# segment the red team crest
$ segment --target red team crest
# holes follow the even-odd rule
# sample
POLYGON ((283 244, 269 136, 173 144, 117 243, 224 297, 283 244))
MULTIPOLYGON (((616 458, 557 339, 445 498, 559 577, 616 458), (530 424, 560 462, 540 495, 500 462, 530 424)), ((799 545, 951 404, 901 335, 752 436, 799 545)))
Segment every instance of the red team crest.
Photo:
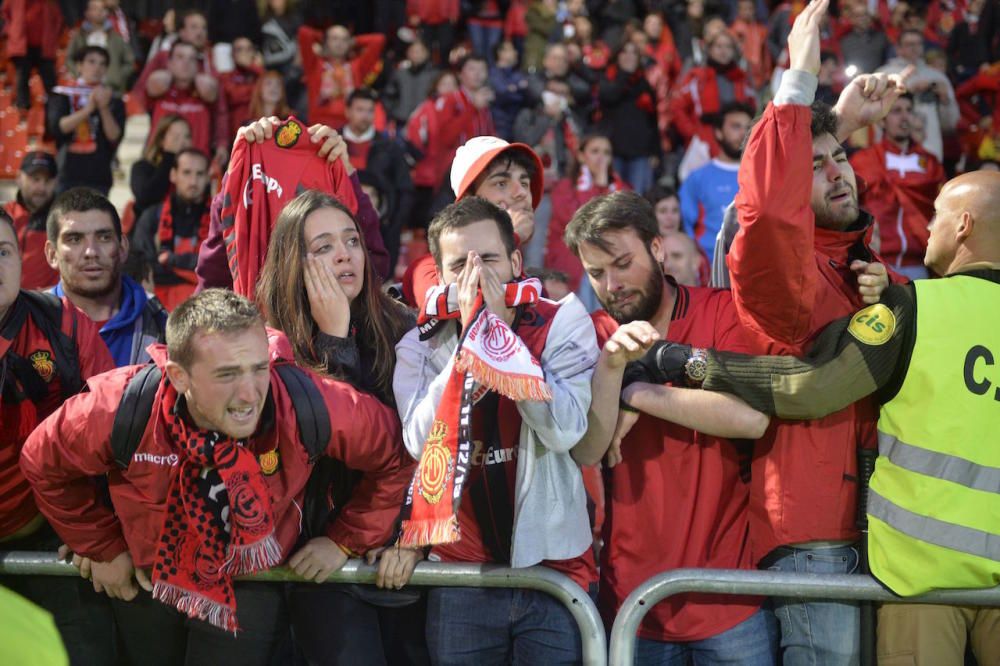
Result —
POLYGON ((55 368, 51 353, 44 350, 38 350, 31 354, 29 358, 34 368, 40 377, 47 383, 51 381, 54 375, 55 368))
POLYGON ((296 144, 303 131, 302 126, 294 120, 290 120, 282 127, 281 127, 275 136, 275 141, 278 146, 282 148, 290 148, 296 144))
POLYGON ((448 432, 448 426, 441 420, 435 420, 428 438, 425 451, 420 462, 418 476, 418 491, 429 504, 435 504, 439 502, 453 473, 453 459, 448 447, 443 444, 448 432))

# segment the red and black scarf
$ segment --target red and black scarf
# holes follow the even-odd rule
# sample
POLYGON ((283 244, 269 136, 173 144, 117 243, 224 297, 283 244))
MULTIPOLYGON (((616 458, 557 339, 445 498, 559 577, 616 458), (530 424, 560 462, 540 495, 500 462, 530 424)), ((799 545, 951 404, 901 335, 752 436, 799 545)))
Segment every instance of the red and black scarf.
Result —
MULTIPOLYGON (((159 218, 159 250, 169 249, 175 254, 197 253, 201 244, 208 236, 210 224, 210 207, 205 204, 199 223, 196 237, 187 237, 183 238, 175 237, 172 207, 174 195, 170 194, 164 201, 159 218)), ((194 272, 174 267, 174 272, 184 280, 193 284, 197 284, 197 277, 194 272)))
MULTIPOLYGON (((539 363, 505 321, 486 309, 480 295, 475 313, 464 325, 454 356, 454 362, 406 499, 400 544, 412 547, 451 543, 460 540, 457 513, 464 483, 468 475, 471 450, 471 416, 475 383, 516 401, 524 400, 551 401, 551 393, 539 363)), ((461 318, 456 284, 434 286, 429 289, 417 323, 422 341, 431 338, 446 322, 461 318)), ((542 284, 536 277, 505 285, 505 300, 507 307, 531 306, 539 301, 542 284)))
POLYGON ((204 620, 227 631, 237 632, 236 607, 232 577, 268 569, 281 561, 281 548, 276 540, 270 495, 255 456, 237 442, 216 432, 201 430, 190 425, 178 411, 178 392, 168 385, 164 394, 162 415, 170 440, 177 446, 181 459, 179 470, 169 489, 163 527, 159 539, 153 571, 153 597, 176 608, 190 617, 204 620))

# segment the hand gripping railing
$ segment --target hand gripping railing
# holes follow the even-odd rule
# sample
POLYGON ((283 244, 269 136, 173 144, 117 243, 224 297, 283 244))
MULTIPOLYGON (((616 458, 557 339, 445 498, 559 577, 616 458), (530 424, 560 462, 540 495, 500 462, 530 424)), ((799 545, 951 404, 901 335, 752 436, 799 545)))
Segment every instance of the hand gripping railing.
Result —
POLYGON ((610 666, 633 666, 636 633, 643 618, 653 605, 666 598, 680 593, 693 592, 716 594, 745 594, 812 599, 860 600, 957 605, 1000 606, 1000 587, 980 590, 942 590, 914 597, 902 598, 889 591, 870 576, 837 574, 801 574, 764 571, 699 569, 677 569, 662 573, 649 579, 636 588, 624 601, 613 624, 610 640, 610 666))
MULTIPOLYGON (((411 585, 441 587, 519 588, 537 590, 553 596, 567 607, 579 626, 582 642, 583 662, 589 666, 604 666, 607 662, 607 643, 601 618, 592 600, 580 587, 565 575, 544 567, 510 568, 494 565, 462 564, 423 562, 417 565, 409 583, 411 585)), ((18 574, 75 576, 79 573, 73 565, 57 558, 56 553, 19 551, 0 552, 0 574, 18 574)), ((325 582, 370 584, 374 583, 377 569, 361 560, 351 559, 325 582)), ((306 582, 301 577, 285 567, 279 567, 246 578, 257 581, 286 582, 306 582)))

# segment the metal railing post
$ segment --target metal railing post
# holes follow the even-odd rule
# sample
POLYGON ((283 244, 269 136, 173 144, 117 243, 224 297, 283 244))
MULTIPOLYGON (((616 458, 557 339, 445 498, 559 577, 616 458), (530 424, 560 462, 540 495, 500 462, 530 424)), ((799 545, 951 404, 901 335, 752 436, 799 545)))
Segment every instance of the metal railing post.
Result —
POLYGON ((957 605, 1000 606, 1000 587, 980 590, 942 590, 915 597, 902 598, 889 591, 870 576, 837 574, 799 574, 763 571, 696 569, 677 569, 654 576, 636 588, 624 601, 614 622, 610 638, 610 666, 629 666, 633 665, 636 633, 643 618, 652 606, 666 598, 680 593, 693 592, 720 594, 745 594, 814 599, 860 600, 957 605))
MULTIPOLYGON (((515 569, 496 565, 486 565, 421 562, 415 569, 409 584, 419 586, 450 587, 520 588, 537 590, 549 594, 565 605, 573 616, 580 629, 584 664, 588 666, 604 666, 607 662, 607 643, 602 621, 595 605, 582 588, 565 575, 541 566, 515 569)), ((0 552, 0 574, 77 576, 78 572, 72 564, 58 559, 55 553, 19 551, 0 552)), ((351 559, 325 582, 371 584, 375 582, 377 568, 357 559, 351 559)), ((249 580, 280 582, 306 582, 284 566, 244 578, 249 580)))

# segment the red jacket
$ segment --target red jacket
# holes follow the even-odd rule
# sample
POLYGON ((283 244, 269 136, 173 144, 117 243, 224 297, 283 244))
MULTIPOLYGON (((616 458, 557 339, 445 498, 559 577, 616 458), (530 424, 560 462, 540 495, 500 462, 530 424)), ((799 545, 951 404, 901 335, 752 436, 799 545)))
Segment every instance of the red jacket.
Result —
POLYGON ((44 246, 47 239, 46 224, 48 208, 33 215, 25 208, 19 192, 16 199, 7 203, 3 207, 13 220, 22 258, 21 288, 26 289, 47 289, 57 284, 59 280, 59 273, 48 265, 44 252, 44 246))
MULTIPOLYGON (((183 90, 172 85, 161 97, 147 99, 147 109, 151 115, 151 127, 156 128, 164 116, 174 114, 179 115, 187 121, 191 130, 192 147, 202 151, 211 159, 213 147, 228 146, 228 128, 223 99, 221 95, 215 102, 209 103, 201 98, 193 86, 183 90)), ((155 134, 151 130, 146 141, 151 141, 155 134)))
MULTIPOLYGON (((851 314, 863 306, 850 265, 854 258, 880 262, 868 246, 872 223, 842 233, 816 227, 810 201, 812 186, 812 157, 809 107, 799 105, 769 106, 753 129, 742 159, 736 203, 740 225, 728 257, 734 301, 755 353, 802 354, 817 334, 834 319, 851 314)), ((773 419, 767 433, 757 442, 753 463, 750 507, 751 533, 755 557, 758 561, 777 546, 810 541, 856 539, 857 464, 856 457, 858 446, 875 447, 877 408, 869 398, 819 420, 788 422, 773 419)), ((896 283, 906 279, 889 272, 896 283)))
MULTIPOLYGON (((675 128, 688 144, 694 136, 698 136, 711 146, 716 145, 711 125, 701 121, 704 115, 718 112, 723 104, 720 98, 715 69, 709 66, 693 67, 677 86, 670 104, 670 115, 675 128)), ((736 101, 756 105, 756 98, 748 77, 745 71, 735 65, 726 70, 725 75, 732 83, 736 101)))
MULTIPOLYGON (((9 338, 0 333, 0 359, 12 352, 31 362, 40 377, 47 382, 47 395, 37 406, 27 399, 18 403, 6 402, 0 403, 0 537, 11 535, 38 515, 38 510, 31 496, 30 489, 17 464, 25 440, 41 420, 56 410, 62 401, 62 389, 58 371, 60 360, 57 352, 30 315, 23 325, 9 338)), ((72 338, 75 328, 75 342, 77 347, 81 377, 85 379, 114 368, 114 363, 95 325, 87 317, 80 315, 64 296, 63 300, 61 330, 72 338)))
POLYGON ((406 9, 408 16, 417 17, 422 25, 438 25, 444 23, 458 23, 460 16, 459 0, 407 0, 406 9))
POLYGON ((382 70, 382 54, 386 41, 385 35, 380 34, 355 35, 354 42, 358 52, 352 59, 336 63, 315 53, 313 49, 314 44, 323 44, 324 32, 305 26, 299 28, 298 39, 306 86, 309 92, 308 119, 310 124, 320 123, 337 128, 346 124, 346 99, 355 88, 370 87, 382 70), (321 92, 326 86, 332 94, 325 98, 321 98, 321 92))
POLYGON ((474 106, 464 91, 459 90, 422 103, 413 113, 406 129, 406 139, 422 152, 423 156, 414 167, 411 176, 415 186, 437 189, 444 181, 458 148, 472 137, 494 135, 495 129, 489 109, 479 109, 474 106))
MULTIPOLYGON (((151 74, 156 71, 168 69, 169 55, 169 48, 162 48, 149 59, 143 67, 138 78, 130 92, 130 96, 134 96, 143 105, 148 104, 146 93, 146 82, 151 74)), ((198 55, 199 73, 206 74, 219 79, 219 74, 215 69, 212 57, 212 47, 208 44, 198 55)), ((151 135, 155 129, 156 125, 151 124, 151 135)))
POLYGON ((880 143, 854 153, 849 160, 857 176, 865 181, 867 187, 861 195, 861 206, 872 214, 878 224, 881 255, 893 266, 921 266, 929 237, 928 226, 934 215, 934 201, 946 178, 944 170, 937 158, 918 145, 913 145, 908 153, 902 153, 884 138, 880 143))
MULTIPOLYGON (((178 469, 178 447, 169 440, 158 416, 151 419, 127 470, 116 466, 109 442, 114 416, 127 382, 142 366, 129 366, 90 379, 90 390, 69 400, 34 432, 25 444, 21 459, 21 469, 31 484, 40 509, 72 551, 105 563, 128 549, 137 567, 149 567, 154 561, 168 491, 178 469), (107 475, 114 509, 105 505, 89 477, 107 475)), ((368 395, 357 391, 345 383, 314 375, 315 384, 325 400, 331 419, 332 434, 326 454, 365 474, 327 532, 330 539, 359 554, 384 543, 390 535, 415 465, 402 447, 399 422, 394 411, 368 395)), ((271 377, 274 422, 246 445, 257 454, 277 450, 280 463, 277 472, 264 477, 270 490, 278 540, 287 559, 299 537, 305 487, 312 468, 298 435, 296 419, 286 388, 272 368, 271 377)), ((165 346, 151 348, 155 362, 163 368, 166 361, 165 346)), ((153 415, 161 414, 162 382, 153 406, 153 415)))
POLYGON ((584 272, 580 259, 574 255, 564 243, 563 236, 566 228, 574 213, 582 206, 593 198, 617 191, 624 191, 630 189, 627 185, 616 177, 609 187, 601 187, 594 185, 582 190, 577 183, 568 178, 561 179, 555 185, 550 194, 552 211, 546 237, 544 265, 548 268, 563 272, 569 277, 569 290, 574 291, 578 288, 584 272))
POLYGON ((37 35, 43 58, 54 60, 57 54, 59 39, 64 26, 63 15, 58 3, 53 0, 4 0, 0 13, 6 25, 7 42, 6 47, 7 57, 18 57, 27 55, 29 45, 37 35), (31 6, 32 11, 27 10, 31 6))

